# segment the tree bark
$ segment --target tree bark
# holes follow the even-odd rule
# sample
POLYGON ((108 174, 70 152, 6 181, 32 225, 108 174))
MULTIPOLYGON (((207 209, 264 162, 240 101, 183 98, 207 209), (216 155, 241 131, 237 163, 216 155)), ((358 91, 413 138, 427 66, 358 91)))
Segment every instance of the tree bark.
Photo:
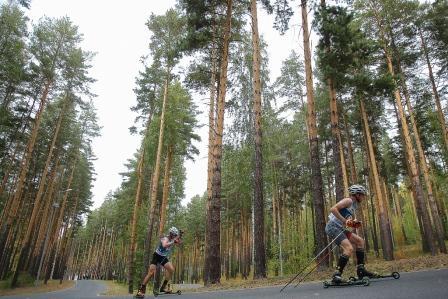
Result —
POLYGON ((27 176, 33 153, 35 144, 43 113, 46 105, 48 94, 50 90, 51 81, 47 81, 44 87, 43 93, 41 97, 40 104, 38 111, 36 114, 34 126, 32 130, 31 135, 28 141, 27 148, 25 156, 22 161, 21 166, 19 177, 16 190, 15 189, 14 195, 9 212, 6 217, 5 222, 1 230, 0 235, 0 252, 3 253, 4 252, 6 239, 8 235, 13 222, 17 215, 19 205, 22 198, 23 191, 26 177, 27 176))
MULTIPOLYGON (((150 200, 150 204, 149 217, 146 237, 145 244, 148 246, 145 246, 145 261, 149 261, 149 257, 151 253, 150 248, 152 242, 152 238, 156 214, 157 202, 158 187, 160 174, 160 167, 164 135, 165 117, 166 110, 168 98, 168 92, 170 81, 170 75, 171 69, 169 65, 167 68, 167 76, 165 82, 164 90, 163 103, 161 114, 160 123, 158 145, 157 152, 156 161, 153 172, 151 187, 150 200)), ((129 292, 132 293, 131 289, 131 285, 129 283, 129 292)), ((150 265, 144 265, 145 268, 150 265)))
MULTIPOLYGON (((423 172, 423 177, 425 182, 427 193, 429 206, 432 217, 433 225, 435 229, 436 238, 439 245, 439 249, 441 253, 447 253, 447 249, 445 244, 444 235, 444 229, 440 217, 436 201, 434 197, 433 189, 425 154, 423 148, 420 137, 420 134, 415 120, 414 113, 412 106, 410 102, 410 96, 406 85, 404 77, 403 79, 402 85, 408 110, 413 131, 419 159, 420 168, 423 172)), ((400 66, 400 73, 404 75, 403 73, 400 66)))
POLYGON ((174 149, 174 145, 171 144, 168 149, 167 156, 165 164, 165 168, 164 181, 163 192, 161 208, 160 216, 159 229, 159 235, 163 234, 164 227, 166 215, 166 211, 168 204, 169 195, 170 179, 172 164, 174 149))
MULTIPOLYGON (((348 181, 346 172, 345 167, 345 162, 340 131, 339 126, 339 120, 337 104, 337 99, 336 92, 334 84, 334 78, 328 77, 330 78, 326 78, 329 93, 330 105, 330 117, 332 137, 332 149, 333 153, 334 165, 336 197, 336 203, 348 195, 347 191, 348 187, 348 181)), ((325 50, 327 53, 331 53, 331 42, 328 34, 324 33, 323 39, 324 39, 325 50)), ((320 3, 322 9, 326 9, 326 0, 321 0, 320 3)))
POLYGON ((253 55, 253 105, 255 137, 255 158, 254 181, 254 239, 257 240, 255 244, 254 261, 254 279, 266 278, 266 255, 264 233, 264 208, 263 185, 263 168, 262 145, 262 115, 261 92, 260 66, 261 62, 259 35, 258 28, 257 7, 256 0, 251 0, 252 37, 253 55))
POLYGON ((133 212, 131 218, 131 227, 130 242, 128 256, 128 266, 127 264, 128 272, 128 280, 129 284, 128 287, 128 291, 131 295, 133 292, 133 276, 135 268, 134 259, 135 252, 136 248, 136 230, 138 213, 141 205, 141 189, 143 178, 143 168, 145 152, 144 143, 144 138, 142 142, 142 147, 139 159, 137 170, 137 184, 135 198, 134 207, 133 212))
MULTIPOLYGON (((431 220, 428 213, 424 199, 422 186, 420 180, 413 146, 406 118, 404 112, 400 93, 397 87, 394 90, 394 96, 398 112, 399 120, 402 128, 403 134, 402 133, 406 154, 406 158, 409 163, 412 187, 415 192, 417 204, 420 208, 422 213, 422 217, 421 221, 426 239, 422 239, 422 242, 426 242, 429 249, 432 255, 436 255, 436 250, 434 242, 434 238, 431 224, 431 220)), ((388 42, 386 38, 385 29, 375 8, 372 8, 377 25, 380 37, 380 42, 382 43, 383 49, 387 64, 389 74, 394 78, 395 74, 391 55, 387 46, 388 42)), ((398 86, 396 80, 393 79, 395 86, 398 86)))
POLYGON ((231 28, 232 6, 232 0, 227 0, 227 9, 223 40, 223 50, 221 58, 220 76, 219 83, 219 94, 217 103, 218 111, 216 126, 217 129, 213 146, 213 158, 214 162, 213 167, 212 194, 211 198, 208 198, 209 203, 209 210, 207 214, 206 237, 207 241, 205 249, 204 284, 207 285, 220 283, 221 268, 220 255, 220 220, 221 198, 221 169, 222 147, 222 142, 224 123, 225 98, 227 85, 227 75, 229 47, 231 28))
MULTIPOLYGON (((217 48, 216 39, 215 35, 216 27, 215 23, 215 19, 213 16, 212 23, 212 33, 211 66, 210 90, 209 113, 208 151, 208 158, 207 175, 208 173, 207 182, 207 197, 211 198, 212 189, 213 167, 213 148, 215 133, 215 111, 216 89, 216 82, 217 48)), ((207 212, 208 210, 209 201, 207 199, 207 212)))
POLYGON ((445 151, 448 152, 448 131, 443 111, 441 105, 440 97, 436 86, 432 68, 429 57, 429 55, 426 43, 421 30, 420 27, 418 30, 421 43, 423 52, 427 65, 429 74, 429 78, 431 83, 433 94, 437 109, 437 114, 440 126, 442 130, 442 134, 445 146, 445 151))
POLYGON ((41 208, 41 200, 44 192, 44 188, 46 185, 47 173, 50 168, 50 164, 53 157, 53 151, 54 151, 56 142, 59 136, 59 132, 63 118, 69 105, 67 97, 66 98, 64 104, 59 115, 52 141, 41 178, 39 185, 32 212, 25 234, 22 240, 22 245, 20 249, 19 254, 18 262, 14 271, 11 282, 11 287, 15 287, 17 283, 18 275, 19 271, 21 271, 28 253, 28 250, 30 246, 30 241, 31 233, 35 225, 35 221, 38 213, 41 208))
MULTIPOLYGON (((327 244, 327 240, 325 230, 326 221, 325 218, 325 208, 323 192, 323 183, 321 171, 321 166, 319 154, 319 140, 317 132, 317 124, 314 97, 314 93, 310 44, 310 36, 308 24, 307 0, 302 0, 301 5, 304 53, 307 97, 307 124, 310 150, 311 176, 312 176, 311 181, 312 197, 315 216, 316 242, 316 253, 320 252, 327 244)), ((329 267, 329 258, 324 252, 318 260, 319 266, 319 271, 329 267)))
POLYGON ((378 207, 379 211, 378 212, 380 223, 380 233, 382 244, 383 254, 384 260, 393 260, 393 246, 390 231, 390 225, 384 200, 380 182, 378 169, 374 151, 373 146, 371 135, 363 100, 360 98, 360 104, 362 119, 367 141, 368 151, 369 160, 373 176, 373 180, 378 207))

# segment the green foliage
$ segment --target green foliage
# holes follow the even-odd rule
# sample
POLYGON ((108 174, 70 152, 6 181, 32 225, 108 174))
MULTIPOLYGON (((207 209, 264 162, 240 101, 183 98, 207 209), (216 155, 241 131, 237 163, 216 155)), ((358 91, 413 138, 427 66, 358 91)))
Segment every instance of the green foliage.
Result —
POLYGON ((152 14, 146 24, 152 35, 151 35, 149 47, 151 51, 154 61, 160 61, 162 65, 169 69, 171 69, 178 61, 181 57, 182 54, 181 49, 181 44, 185 34, 184 26, 186 20, 182 17, 178 11, 174 9, 170 9, 163 15, 159 16, 152 14))

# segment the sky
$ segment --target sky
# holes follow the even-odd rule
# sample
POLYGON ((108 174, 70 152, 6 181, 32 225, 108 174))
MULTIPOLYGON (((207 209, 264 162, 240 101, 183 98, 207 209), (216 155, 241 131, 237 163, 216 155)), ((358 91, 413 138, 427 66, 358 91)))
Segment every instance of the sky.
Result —
MULTIPOLYGON (((98 124, 102 127, 101 136, 93 140, 93 150, 97 158, 94 162, 96 177, 92 191, 94 204, 93 208, 99 207, 108 193, 120 187, 123 178, 118 174, 126 170, 125 164, 139 148, 141 136, 130 134, 128 128, 133 125, 136 114, 130 111, 130 107, 134 106, 136 102, 134 93, 135 79, 142 67, 140 58, 149 53, 148 46, 150 34, 145 24, 151 13, 162 14, 175 5, 175 0, 132 0, 128 1, 106 0, 32 0, 27 16, 35 23, 43 16, 54 17, 68 16, 83 35, 82 49, 95 52, 90 75, 97 80, 92 86, 92 90, 97 96, 94 100, 98 118, 98 124)), ((259 32, 268 43, 268 50, 272 80, 279 75, 281 63, 293 49, 302 54, 299 22, 298 16, 293 17, 291 28, 284 36, 280 36, 272 27, 273 20, 263 12, 259 12, 259 32)), ((206 189, 207 175, 208 108, 206 102, 199 99, 195 99, 201 113, 199 123, 205 125, 197 132, 203 141, 195 144, 201 152, 194 162, 186 161, 187 178, 183 203, 186 204, 195 194, 203 194, 206 189)))

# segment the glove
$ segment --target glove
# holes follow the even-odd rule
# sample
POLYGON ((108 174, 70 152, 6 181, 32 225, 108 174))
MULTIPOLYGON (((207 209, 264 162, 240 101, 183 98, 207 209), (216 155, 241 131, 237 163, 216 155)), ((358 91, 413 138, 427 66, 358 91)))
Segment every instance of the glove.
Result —
POLYGON ((346 226, 349 227, 353 228, 357 228, 361 227, 361 221, 349 219, 346 222, 346 226))

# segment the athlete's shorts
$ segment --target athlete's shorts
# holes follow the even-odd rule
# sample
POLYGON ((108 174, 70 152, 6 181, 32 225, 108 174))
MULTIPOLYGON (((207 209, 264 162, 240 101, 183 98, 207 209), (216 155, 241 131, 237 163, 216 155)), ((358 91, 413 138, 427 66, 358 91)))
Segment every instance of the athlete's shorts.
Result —
POLYGON ((155 252, 154 253, 150 264, 155 264, 153 265, 161 264, 163 266, 167 263, 169 262, 168 257, 165 257, 160 255, 155 252))
POLYGON ((340 245, 343 240, 348 239, 350 238, 351 234, 350 232, 346 231, 340 226, 331 221, 329 222, 328 222, 325 228, 325 231, 327 235, 332 239, 330 240, 335 240, 334 242, 338 245, 340 245))

